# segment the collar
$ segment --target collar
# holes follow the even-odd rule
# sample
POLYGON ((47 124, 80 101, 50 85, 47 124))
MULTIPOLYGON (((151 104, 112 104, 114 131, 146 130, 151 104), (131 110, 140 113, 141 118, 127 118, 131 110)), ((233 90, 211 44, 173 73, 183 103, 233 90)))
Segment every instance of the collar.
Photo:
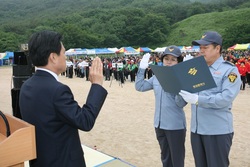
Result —
POLYGON ((221 55, 212 65, 209 66, 216 70, 218 69, 222 62, 223 63, 225 61, 221 55))
POLYGON ((59 81, 58 75, 55 73, 47 69, 43 68, 41 68, 37 67, 36 69, 38 70, 45 71, 49 73, 58 81, 59 81))

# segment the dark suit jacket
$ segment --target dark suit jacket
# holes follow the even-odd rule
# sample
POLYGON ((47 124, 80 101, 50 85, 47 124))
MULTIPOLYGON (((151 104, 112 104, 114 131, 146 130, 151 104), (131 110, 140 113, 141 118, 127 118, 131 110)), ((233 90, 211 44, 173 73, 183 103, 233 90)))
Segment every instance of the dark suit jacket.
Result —
POLYGON ((86 166, 84 161, 83 152, 78 132, 78 129, 85 131, 91 130, 106 98, 108 92, 101 86, 96 84, 92 84, 85 104, 81 108, 74 99, 73 95, 69 87, 59 82, 48 72, 37 70, 35 74, 31 78, 24 82, 21 88, 19 101, 21 114, 23 120, 34 125, 36 132, 36 137, 37 159, 30 161, 30 167, 82 167, 86 166))

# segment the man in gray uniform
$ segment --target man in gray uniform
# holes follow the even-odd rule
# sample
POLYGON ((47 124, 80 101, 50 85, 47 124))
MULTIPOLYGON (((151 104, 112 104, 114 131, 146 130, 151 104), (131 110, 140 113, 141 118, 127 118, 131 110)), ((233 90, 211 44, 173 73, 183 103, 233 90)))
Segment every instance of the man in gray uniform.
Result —
POLYGON ((230 62, 224 61, 221 55, 222 45, 222 39, 221 35, 213 31, 208 31, 203 34, 201 39, 193 41, 192 44, 200 46, 200 55, 204 56, 211 73, 216 83, 217 87, 202 91, 194 94, 181 90, 179 94, 181 95, 186 102, 191 103, 192 116, 191 121, 191 143, 196 167, 229 167, 229 154, 232 143, 234 129, 233 128, 232 103, 238 94, 240 90, 241 81, 239 73, 236 67, 232 64, 230 62))

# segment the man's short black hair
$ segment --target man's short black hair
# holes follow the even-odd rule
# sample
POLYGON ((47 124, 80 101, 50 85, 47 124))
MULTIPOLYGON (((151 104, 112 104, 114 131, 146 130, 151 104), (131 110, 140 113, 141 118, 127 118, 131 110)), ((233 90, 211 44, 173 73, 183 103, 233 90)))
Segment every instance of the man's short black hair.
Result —
POLYGON ((44 66, 48 64, 48 60, 49 56, 51 53, 55 53, 59 55, 61 50, 62 45, 61 41, 63 36, 58 33, 53 31, 46 30, 44 31, 38 32, 33 34, 30 39, 28 44, 29 50, 29 55, 34 66, 44 66))

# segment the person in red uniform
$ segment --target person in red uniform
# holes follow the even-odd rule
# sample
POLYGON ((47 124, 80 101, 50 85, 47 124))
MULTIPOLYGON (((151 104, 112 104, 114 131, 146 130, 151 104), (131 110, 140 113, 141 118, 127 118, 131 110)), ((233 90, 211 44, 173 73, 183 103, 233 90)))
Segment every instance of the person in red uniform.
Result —
POLYGON ((246 78, 247 70, 247 66, 246 68, 245 63, 246 62, 242 61, 240 62, 240 66, 238 66, 238 68, 241 78, 242 83, 241 86, 241 90, 245 90, 246 78))
POLYGON ((245 60, 247 61, 246 62, 245 65, 247 69, 247 75, 246 76, 248 85, 250 88, 250 58, 249 58, 245 60))

